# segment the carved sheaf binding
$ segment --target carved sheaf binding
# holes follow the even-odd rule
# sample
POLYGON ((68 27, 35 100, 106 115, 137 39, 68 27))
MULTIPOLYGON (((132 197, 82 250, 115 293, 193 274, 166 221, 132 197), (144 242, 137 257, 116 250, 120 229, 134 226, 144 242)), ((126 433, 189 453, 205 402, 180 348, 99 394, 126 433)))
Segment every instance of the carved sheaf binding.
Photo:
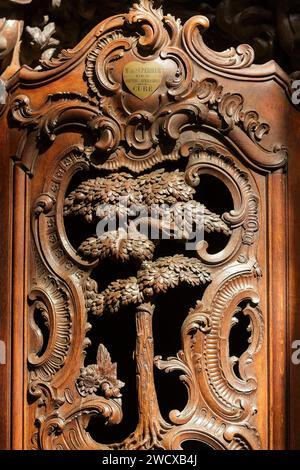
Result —
MULTIPOLYGON (((53 93, 39 110, 33 109, 27 96, 19 94, 12 103, 12 116, 39 145, 46 140, 50 146, 59 134, 80 132, 82 144, 65 149, 50 165, 41 194, 32 204, 32 246, 37 262, 36 283, 31 279, 30 316, 29 387, 34 432, 32 439, 33 447, 45 449, 180 449, 188 439, 198 440, 215 449, 256 449, 261 446, 257 425, 257 404, 256 355, 262 345, 264 317, 259 305, 258 285, 261 274, 257 259, 260 217, 260 198, 253 176, 224 145, 215 141, 242 134, 256 149, 251 156, 241 150, 243 162, 267 171, 284 166, 286 153, 264 146, 265 136, 270 130, 255 111, 245 111, 243 96, 228 92, 217 80, 203 76, 191 51, 194 46, 218 68, 248 67, 252 59, 250 48, 214 55, 196 42, 197 20, 182 28, 179 22, 157 10, 146 0, 133 6, 129 13, 104 22, 87 52, 85 65, 86 93, 53 93), (134 313, 136 337, 135 355, 138 422, 134 432, 120 441, 107 444, 96 442, 88 432, 91 417, 101 416, 104 422, 117 426, 123 418, 121 396, 128 385, 125 377, 119 374, 113 348, 99 337, 95 328, 90 336, 91 323, 112 316, 117 328, 120 315, 127 315, 128 309, 134 313), (153 328, 153 316, 161 317, 160 299, 184 286, 194 287, 198 300, 186 314, 181 327, 181 349, 168 357, 154 356, 155 332, 153 328), (131 94, 122 81, 124 65, 136 60, 149 63, 158 62, 164 71, 161 85, 144 100, 131 94), (155 367, 165 372, 179 371, 189 394, 182 410, 171 410, 168 419, 163 415, 154 376, 155 367), (209 175, 225 185, 234 206, 226 212, 212 210, 197 199, 203 175, 209 175), (230 356, 228 344, 234 317, 239 308, 249 319, 251 332, 249 345, 239 358, 239 378, 234 371, 234 357, 230 356), (214 254, 210 253, 210 244, 200 239, 190 254, 182 249, 199 221, 205 234, 221 234, 226 241, 224 247, 214 254), (114 272, 106 280, 105 264, 108 260, 117 267, 130 268, 130 273, 119 276, 114 272), (78 231, 92 229, 77 245, 70 241, 69 223, 78 231), (98 233, 99 227, 108 223, 115 216, 124 225, 98 233), (166 234, 175 248, 171 255, 159 251, 166 234), (140 231, 141 225, 156 231, 157 238, 140 231), (171 231, 165 226, 166 204, 171 207, 168 214, 171 231), (143 207, 142 217, 137 221, 136 207, 143 207), (184 208, 186 219, 183 227, 180 220, 184 208), (37 325, 39 317, 44 328, 37 325)), ((26 139, 20 144, 20 155, 31 148, 26 139)))

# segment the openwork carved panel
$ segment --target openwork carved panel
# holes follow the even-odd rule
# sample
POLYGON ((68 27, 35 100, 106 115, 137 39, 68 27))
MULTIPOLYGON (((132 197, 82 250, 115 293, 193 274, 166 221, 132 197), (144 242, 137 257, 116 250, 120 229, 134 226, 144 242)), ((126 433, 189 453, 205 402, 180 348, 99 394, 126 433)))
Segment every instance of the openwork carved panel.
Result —
POLYGON ((266 179, 273 170, 281 171, 287 160, 287 148, 270 124, 231 83, 242 76, 253 77, 253 49, 245 45, 222 52, 214 52, 205 45, 202 34, 209 24, 202 16, 192 18, 184 24, 154 7, 151 1, 141 0, 126 14, 117 15, 101 23, 76 49, 65 51, 56 59, 45 61, 41 72, 22 70, 20 80, 23 85, 12 95, 9 118, 22 133, 16 157, 32 178, 31 203, 30 270, 28 296, 28 401, 27 432, 30 437, 28 447, 42 449, 182 449, 187 441, 197 441, 215 449, 259 449, 262 445, 261 428, 265 409, 260 408, 259 391, 267 382, 259 376, 258 356, 265 353, 267 317, 261 298, 265 261, 260 248, 264 242, 261 224, 266 208, 261 196, 266 190, 266 179), (43 98, 39 103, 30 88, 42 88, 43 98))

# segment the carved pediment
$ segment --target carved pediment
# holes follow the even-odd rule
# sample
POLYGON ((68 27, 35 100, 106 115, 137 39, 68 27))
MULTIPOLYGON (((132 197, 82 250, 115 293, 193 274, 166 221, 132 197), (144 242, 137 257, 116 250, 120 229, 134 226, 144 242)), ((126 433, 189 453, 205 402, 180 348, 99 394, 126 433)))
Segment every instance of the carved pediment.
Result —
POLYGON ((254 57, 252 47, 244 45, 221 52, 212 51, 205 44, 201 35, 210 23, 204 16, 193 17, 182 26, 180 21, 158 9, 154 8, 152 1, 143 0, 133 5, 128 14, 114 16, 100 24, 77 49, 63 52, 58 58, 43 63, 44 72, 21 72, 23 79, 44 83, 75 67, 79 61, 86 61, 82 83, 87 83, 87 90, 74 93, 54 93, 39 110, 32 109, 26 96, 17 96, 12 106, 14 118, 25 125, 37 130, 37 138, 46 137, 53 141, 62 126, 83 124, 93 131, 93 143, 86 146, 86 154, 95 167, 106 169, 116 169, 122 167, 138 172, 165 160, 175 160, 186 154, 187 133, 197 132, 205 127, 209 134, 211 129, 222 134, 240 148, 255 165, 267 169, 279 168, 285 164, 287 151, 281 142, 269 140, 270 125, 261 118, 256 110, 247 109, 242 94, 229 92, 218 75, 239 73, 250 68, 254 57))

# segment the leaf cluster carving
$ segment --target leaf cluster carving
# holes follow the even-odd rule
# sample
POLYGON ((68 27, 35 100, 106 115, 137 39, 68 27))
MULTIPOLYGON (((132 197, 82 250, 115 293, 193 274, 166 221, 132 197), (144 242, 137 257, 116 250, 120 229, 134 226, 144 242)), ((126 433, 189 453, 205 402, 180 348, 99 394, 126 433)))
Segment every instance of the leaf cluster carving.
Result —
POLYGON ((221 218, 193 199, 195 190, 185 182, 185 173, 177 171, 171 173, 158 170, 148 174, 133 178, 130 174, 120 173, 109 175, 105 178, 98 178, 84 182, 69 195, 65 202, 64 211, 64 216, 75 215, 83 216, 87 222, 94 222, 98 218, 109 221, 115 217, 130 217, 134 219, 140 208, 140 216, 134 221, 129 221, 126 234, 123 228, 105 233, 98 237, 92 237, 83 242, 79 248, 79 252, 83 255, 90 258, 98 258, 105 257, 108 253, 114 257, 125 260, 130 257, 142 260, 152 258, 155 247, 154 243, 137 230, 137 226, 147 225, 156 227, 163 231, 168 229, 164 227, 164 217, 168 219, 170 226, 169 230, 171 238, 188 239, 193 230, 193 222, 202 223, 206 232, 221 232, 227 235, 231 233, 230 228, 221 218), (124 204, 113 204, 124 199, 124 204), (172 205, 169 209, 165 208, 166 203, 172 205))

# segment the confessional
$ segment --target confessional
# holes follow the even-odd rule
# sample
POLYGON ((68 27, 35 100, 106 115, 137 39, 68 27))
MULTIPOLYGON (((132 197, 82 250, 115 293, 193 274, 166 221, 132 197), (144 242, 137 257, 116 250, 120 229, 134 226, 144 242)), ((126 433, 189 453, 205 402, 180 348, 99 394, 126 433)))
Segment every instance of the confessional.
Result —
POLYGON ((256 66, 252 47, 245 45, 219 52, 206 47, 205 40, 208 19, 199 15, 183 23, 153 6, 152 1, 142 0, 126 12, 107 19, 94 28, 75 49, 62 51, 57 58, 43 62, 40 71, 23 66, 6 84, 8 103, 1 106, 1 280, 1 337, 6 347, 6 364, 1 364, 1 448, 62 450, 67 449, 208 449, 233 450, 299 448, 299 370, 291 360, 293 342, 299 337, 298 240, 300 218, 299 113, 292 103, 289 78, 274 61, 256 66), (197 223, 202 227, 203 237, 187 248, 197 223), (120 225, 108 231, 112 219, 120 225))

